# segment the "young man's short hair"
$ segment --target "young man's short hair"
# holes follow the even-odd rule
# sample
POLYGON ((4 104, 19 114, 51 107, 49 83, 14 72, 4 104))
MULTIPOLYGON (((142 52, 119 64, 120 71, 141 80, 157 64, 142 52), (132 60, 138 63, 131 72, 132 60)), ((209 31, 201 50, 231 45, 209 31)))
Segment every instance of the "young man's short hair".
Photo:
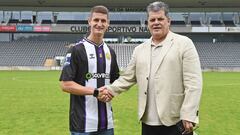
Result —
POLYGON ((91 15, 94 13, 98 13, 107 14, 105 15, 109 16, 109 11, 107 7, 100 5, 96 6, 94 6, 91 10, 91 15))

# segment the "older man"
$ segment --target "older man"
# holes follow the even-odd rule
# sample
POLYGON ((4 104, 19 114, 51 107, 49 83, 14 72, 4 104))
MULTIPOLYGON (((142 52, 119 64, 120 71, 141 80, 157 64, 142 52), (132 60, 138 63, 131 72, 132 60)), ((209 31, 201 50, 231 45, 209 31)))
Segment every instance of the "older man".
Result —
POLYGON ((134 50, 132 58, 128 66, 121 76, 111 85, 109 85, 101 89, 106 95, 102 96, 102 100, 107 101, 111 99, 111 93, 117 95, 124 91, 128 90, 133 85, 137 83, 138 89, 138 112, 139 120, 142 121, 142 135, 177 135, 186 134, 193 135, 194 124, 198 123, 198 114, 200 99, 202 91, 202 76, 199 57, 192 40, 185 36, 174 33, 170 31, 170 22, 168 6, 162 2, 158 1, 152 3, 147 7, 148 23, 148 27, 152 36, 150 39, 136 47, 134 50))

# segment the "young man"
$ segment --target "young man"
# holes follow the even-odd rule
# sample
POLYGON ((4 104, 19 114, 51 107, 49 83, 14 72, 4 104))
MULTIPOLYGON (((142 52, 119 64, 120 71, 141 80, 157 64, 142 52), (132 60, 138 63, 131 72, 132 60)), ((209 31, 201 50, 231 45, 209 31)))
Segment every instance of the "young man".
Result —
POLYGON ((83 39, 72 48, 71 49, 71 53, 67 53, 67 62, 64 67, 60 79, 61 83, 59 84, 64 92, 70 93, 70 129, 71 135, 114 135, 113 126, 113 118, 112 114, 111 103, 106 103, 102 102, 97 99, 100 94, 97 88, 111 83, 118 78, 119 74, 119 69, 117 64, 115 52, 114 53, 113 49, 106 45, 103 40, 104 34, 107 29, 109 25, 109 20, 108 9, 103 6, 96 6, 92 8, 90 16, 88 21, 90 28, 90 33, 88 37, 83 39))
POLYGON ((116 95, 129 89, 133 85, 137 83, 138 85, 138 110, 139 120, 142 121, 142 135, 180 135, 184 134, 191 135, 193 134, 194 124, 198 122, 198 112, 201 94, 202 92, 202 76, 199 57, 192 41, 188 37, 177 34, 170 31, 170 19, 168 13, 168 6, 162 2, 159 1, 151 3, 147 8, 148 20, 148 27, 152 37, 148 40, 135 48, 133 54, 132 58, 128 66, 121 76, 111 85, 105 87, 105 94, 101 100, 108 101, 111 99, 111 94, 116 95), (106 89, 110 90, 111 92, 107 91, 106 89))

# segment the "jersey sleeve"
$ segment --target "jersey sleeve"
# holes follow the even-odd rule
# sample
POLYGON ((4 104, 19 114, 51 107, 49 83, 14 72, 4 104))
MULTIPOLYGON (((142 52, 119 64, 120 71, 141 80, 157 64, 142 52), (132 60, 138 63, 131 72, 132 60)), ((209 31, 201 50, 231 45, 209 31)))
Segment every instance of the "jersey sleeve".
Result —
POLYGON ((111 65, 110 78, 110 83, 112 83, 117 79, 119 78, 119 67, 118 67, 116 55, 114 50, 111 48, 110 51, 111 51, 112 59, 111 65))
POLYGON ((73 81, 75 77, 77 68, 78 66, 77 59, 76 61, 77 57, 76 47, 75 49, 75 47, 71 47, 68 51, 65 58, 65 62, 63 67, 61 75, 59 80, 62 81, 73 81))

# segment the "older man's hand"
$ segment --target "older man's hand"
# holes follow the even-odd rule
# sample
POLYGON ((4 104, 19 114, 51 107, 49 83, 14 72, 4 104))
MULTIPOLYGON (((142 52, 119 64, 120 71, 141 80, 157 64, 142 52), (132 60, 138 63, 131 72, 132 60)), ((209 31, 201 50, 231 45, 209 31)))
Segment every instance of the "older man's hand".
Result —
POLYGON ((103 102, 107 102, 111 101, 114 96, 113 96, 112 92, 108 90, 105 86, 101 87, 99 89, 99 94, 98 99, 103 102))

